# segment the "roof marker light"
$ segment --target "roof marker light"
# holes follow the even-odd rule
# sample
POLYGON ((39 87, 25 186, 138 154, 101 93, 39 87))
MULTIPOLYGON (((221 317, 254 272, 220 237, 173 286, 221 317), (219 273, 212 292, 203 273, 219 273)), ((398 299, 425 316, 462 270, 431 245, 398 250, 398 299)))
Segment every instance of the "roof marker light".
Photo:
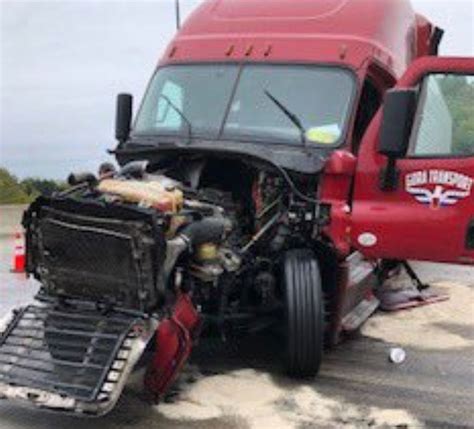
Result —
POLYGON ((177 47, 175 46, 173 46, 169 54, 169 58, 175 57, 174 56, 177 50, 177 47))
POLYGON ((339 52, 339 56, 341 60, 344 60, 346 57, 348 48, 347 45, 343 44, 340 47, 339 52))

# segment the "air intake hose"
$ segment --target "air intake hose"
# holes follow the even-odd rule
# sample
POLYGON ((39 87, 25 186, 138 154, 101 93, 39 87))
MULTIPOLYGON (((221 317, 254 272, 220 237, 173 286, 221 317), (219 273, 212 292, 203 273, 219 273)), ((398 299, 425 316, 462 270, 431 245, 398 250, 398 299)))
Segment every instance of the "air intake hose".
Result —
POLYGON ((183 228, 180 232, 177 237, 167 241, 167 254, 165 259, 163 272, 165 281, 165 285, 174 267, 176 262, 181 254, 188 249, 208 242, 217 243, 222 241, 225 234, 232 227, 230 220, 223 217, 208 217, 190 224, 183 228))
POLYGON ((183 228, 180 234, 182 236, 193 246, 198 246, 198 245, 211 242, 216 243, 222 241, 226 231, 230 229, 231 225, 228 219, 221 217, 208 217, 190 224, 183 228))

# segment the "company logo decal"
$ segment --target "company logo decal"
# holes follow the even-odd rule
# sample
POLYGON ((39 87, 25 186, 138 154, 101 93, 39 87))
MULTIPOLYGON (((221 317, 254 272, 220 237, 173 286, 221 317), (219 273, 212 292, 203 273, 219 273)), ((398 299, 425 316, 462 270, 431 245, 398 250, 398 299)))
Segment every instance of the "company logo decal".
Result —
POLYGON ((442 207, 454 205, 460 200, 470 196, 474 180, 470 177, 458 172, 445 170, 430 169, 432 170, 421 170, 410 173, 405 176, 405 190, 409 193, 419 202, 435 209, 442 207))

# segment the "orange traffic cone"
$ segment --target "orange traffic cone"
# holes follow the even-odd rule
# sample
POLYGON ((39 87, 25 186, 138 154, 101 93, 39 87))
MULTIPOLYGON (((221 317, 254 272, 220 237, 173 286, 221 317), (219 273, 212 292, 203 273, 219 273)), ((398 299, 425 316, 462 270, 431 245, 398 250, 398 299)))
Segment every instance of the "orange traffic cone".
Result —
POLYGON ((19 273, 25 273, 25 250, 23 234, 19 232, 15 234, 15 245, 14 252, 13 265, 12 272, 19 273))

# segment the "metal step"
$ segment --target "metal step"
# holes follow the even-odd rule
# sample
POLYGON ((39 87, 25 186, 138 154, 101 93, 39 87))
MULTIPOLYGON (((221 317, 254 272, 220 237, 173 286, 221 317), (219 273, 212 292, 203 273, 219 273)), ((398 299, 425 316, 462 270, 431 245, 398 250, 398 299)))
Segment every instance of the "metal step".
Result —
POLYGON ((356 330, 362 325, 373 312, 378 308, 380 302, 377 298, 373 297, 370 299, 365 299, 361 300, 357 306, 343 318, 342 325, 342 329, 347 332, 356 330))
POLYGON ((118 399, 128 376, 155 330, 158 322, 134 315, 114 311, 102 312, 86 307, 38 302, 16 311, 3 331, 0 326, 0 397, 25 401, 37 406, 72 412, 100 415, 109 411, 118 399))
POLYGON ((362 254, 358 252, 353 252, 346 260, 349 267, 349 287, 354 287, 364 282, 367 278, 371 276, 375 268, 373 264, 369 261, 364 258, 362 254))

